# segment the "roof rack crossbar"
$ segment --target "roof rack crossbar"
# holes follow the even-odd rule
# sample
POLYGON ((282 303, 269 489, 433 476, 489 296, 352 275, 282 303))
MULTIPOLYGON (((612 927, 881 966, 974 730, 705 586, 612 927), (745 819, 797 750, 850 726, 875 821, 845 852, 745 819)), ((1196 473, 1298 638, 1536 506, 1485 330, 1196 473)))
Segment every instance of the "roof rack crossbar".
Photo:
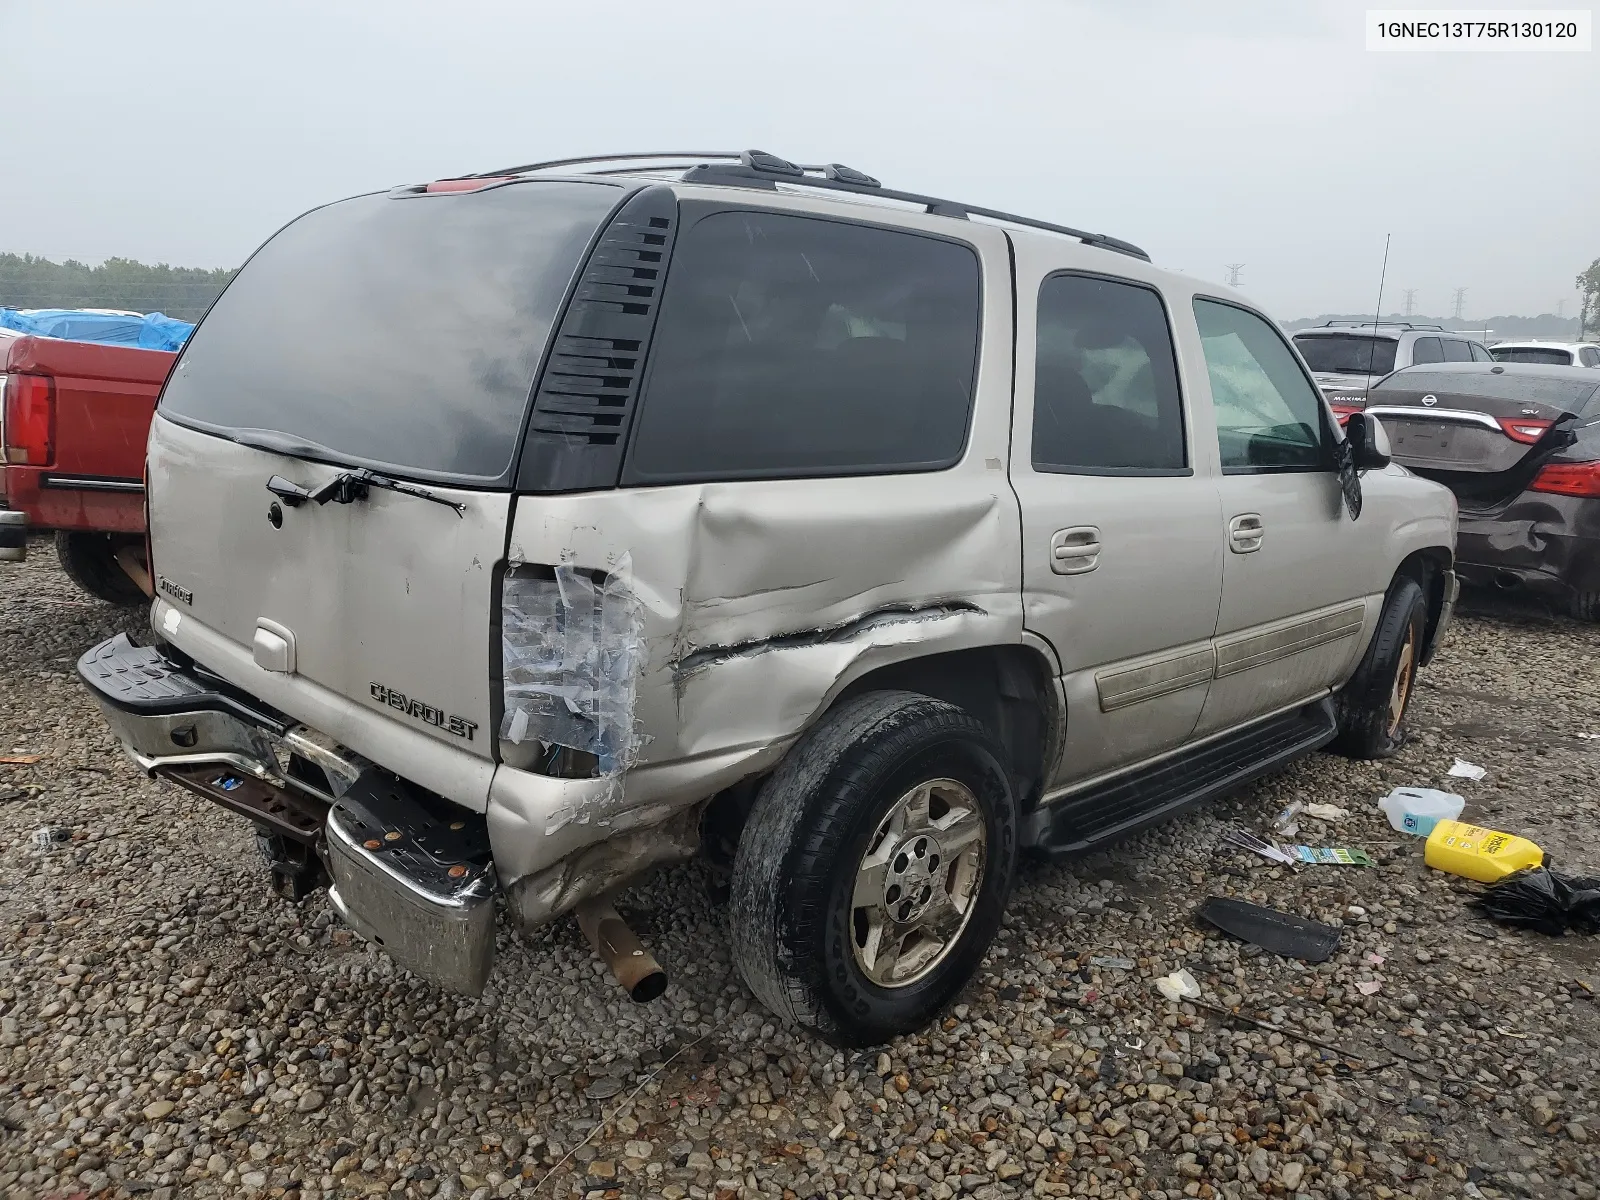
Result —
POLYGON ((1319 328, 1354 328, 1381 327, 1414 330, 1436 330, 1447 332, 1442 325, 1413 323, 1405 320, 1393 320, 1371 319, 1367 320, 1347 319, 1330 319, 1323 322, 1319 328))

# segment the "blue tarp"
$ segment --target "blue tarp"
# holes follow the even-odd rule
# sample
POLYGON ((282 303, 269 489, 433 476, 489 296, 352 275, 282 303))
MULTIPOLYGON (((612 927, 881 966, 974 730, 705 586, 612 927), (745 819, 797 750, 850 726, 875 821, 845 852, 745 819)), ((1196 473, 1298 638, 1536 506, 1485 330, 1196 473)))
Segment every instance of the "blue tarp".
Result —
POLYGON ((174 351, 180 350, 195 325, 154 313, 143 316, 64 309, 38 310, 0 309, 0 327, 40 336, 95 343, 174 351))

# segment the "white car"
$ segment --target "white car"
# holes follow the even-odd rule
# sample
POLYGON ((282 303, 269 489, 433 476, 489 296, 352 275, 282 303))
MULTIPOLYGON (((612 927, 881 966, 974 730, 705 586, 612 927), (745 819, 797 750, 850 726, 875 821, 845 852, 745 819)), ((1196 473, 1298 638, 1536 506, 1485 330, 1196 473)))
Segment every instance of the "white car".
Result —
POLYGON ((1600 368, 1600 344, 1527 340, 1499 342, 1490 347, 1490 353, 1496 361, 1600 368))

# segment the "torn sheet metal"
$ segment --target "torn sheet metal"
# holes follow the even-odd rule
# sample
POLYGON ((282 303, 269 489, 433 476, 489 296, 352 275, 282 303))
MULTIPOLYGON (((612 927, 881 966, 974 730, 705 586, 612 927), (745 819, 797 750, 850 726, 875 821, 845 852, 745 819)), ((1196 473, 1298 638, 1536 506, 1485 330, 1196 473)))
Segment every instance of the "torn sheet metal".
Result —
POLYGON ((564 563, 551 569, 512 565, 503 584, 502 631, 505 709, 500 729, 502 739, 517 745, 535 742, 591 754, 597 759, 597 775, 621 783, 623 773, 634 763, 640 741, 635 719, 637 683, 645 660, 643 608, 630 587, 631 561, 624 553, 598 583, 592 573, 564 563))

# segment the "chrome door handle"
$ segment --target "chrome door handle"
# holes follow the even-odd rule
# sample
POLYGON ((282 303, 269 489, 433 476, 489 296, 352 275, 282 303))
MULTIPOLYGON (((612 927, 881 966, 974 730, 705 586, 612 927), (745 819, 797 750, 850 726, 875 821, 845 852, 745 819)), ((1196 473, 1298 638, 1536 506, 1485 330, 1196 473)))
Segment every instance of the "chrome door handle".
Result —
POLYGON ((1101 547, 1098 528, 1093 526, 1080 526, 1057 531, 1051 538, 1051 567, 1054 572, 1060 574, 1082 574, 1096 569, 1101 547))
POLYGON ((1233 553, 1243 554, 1255 552, 1261 548, 1264 537, 1264 526, 1260 514, 1248 513, 1235 516, 1229 521, 1228 530, 1230 549, 1233 553))

